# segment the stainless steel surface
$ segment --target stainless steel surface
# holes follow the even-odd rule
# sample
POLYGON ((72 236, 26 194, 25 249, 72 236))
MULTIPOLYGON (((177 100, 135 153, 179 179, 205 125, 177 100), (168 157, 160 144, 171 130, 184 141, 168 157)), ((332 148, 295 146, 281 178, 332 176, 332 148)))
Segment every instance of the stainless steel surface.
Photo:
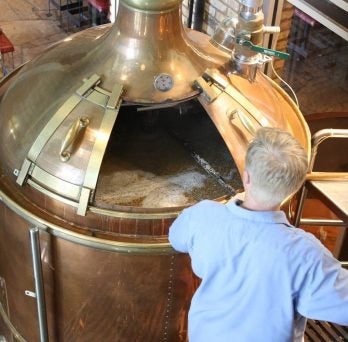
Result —
POLYGON ((238 18, 234 17, 231 17, 224 19, 218 26, 215 30, 210 42, 228 53, 231 53, 234 48, 236 39, 235 30, 236 32, 236 27, 238 22, 238 18))
POLYGON ((29 229, 30 236, 31 250, 32 254, 33 270, 35 285, 35 292, 36 296, 39 327, 40 342, 48 342, 48 332, 46 310, 46 304, 45 299, 44 284, 42 270, 41 257, 41 253, 39 233, 39 229, 36 227, 29 229))
MULTIPOLYGON (((238 23, 236 27, 236 37, 240 38, 244 37, 251 41, 254 45, 262 45, 263 39, 263 23, 264 17, 262 9, 251 11, 247 8, 242 9, 238 17, 238 23)), ((239 61, 243 62, 245 60, 249 62, 256 58, 257 58, 258 54, 243 46, 236 44, 235 47, 234 58, 239 61)))
POLYGON ((259 0, 257 1, 242 1, 239 6, 238 17, 231 17, 227 18, 221 22, 216 29, 212 38, 211 43, 223 51, 229 53, 231 57, 230 69, 232 73, 237 73, 252 82, 255 80, 257 70, 265 64, 271 61, 271 58, 265 58, 268 56, 288 59, 289 55, 286 53, 262 47, 263 41, 263 35, 266 33, 272 34, 281 32, 279 27, 267 26, 263 26, 264 17, 262 9, 263 1, 259 0))
POLYGON ((237 40, 243 38, 251 42, 255 45, 262 45, 263 39, 263 23, 264 17, 262 9, 263 0, 258 1, 245 1, 241 7, 238 16, 238 21, 236 26, 235 35, 236 39, 233 51, 232 52, 232 61, 233 59, 232 67, 237 72, 247 78, 252 82, 255 80, 256 75, 256 71, 260 64, 261 60, 261 55, 258 53, 248 48, 237 43, 237 40))

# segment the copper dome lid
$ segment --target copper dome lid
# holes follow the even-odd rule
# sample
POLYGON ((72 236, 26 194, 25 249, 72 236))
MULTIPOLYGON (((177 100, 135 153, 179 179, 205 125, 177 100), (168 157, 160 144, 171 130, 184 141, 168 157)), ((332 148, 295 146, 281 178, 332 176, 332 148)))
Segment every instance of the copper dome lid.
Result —
POLYGON ((259 71, 253 83, 233 71, 229 55, 213 46, 206 35, 195 31, 184 29, 181 20, 181 1, 138 1, 122 0, 120 4, 118 15, 115 24, 90 29, 74 35, 51 47, 42 55, 23 66, 2 82, 0 112, 0 155, 4 174, 14 174, 16 183, 23 186, 27 183, 40 191, 76 207, 79 214, 84 215, 93 202, 104 156, 111 134, 116 124, 121 105, 125 108, 153 106, 157 108, 169 107, 197 98, 214 123, 236 163, 238 170, 242 170, 245 149, 255 130, 261 126, 275 126, 291 130, 308 149, 308 129, 299 110, 282 90, 259 71))

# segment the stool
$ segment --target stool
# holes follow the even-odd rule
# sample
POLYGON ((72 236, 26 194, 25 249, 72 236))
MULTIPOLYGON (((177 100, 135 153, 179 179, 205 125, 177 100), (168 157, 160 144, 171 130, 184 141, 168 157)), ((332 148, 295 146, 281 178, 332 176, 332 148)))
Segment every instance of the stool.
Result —
POLYGON ((2 30, 1 28, 0 30, 0 44, 1 62, 1 66, 4 74, 6 74, 4 63, 4 58, 5 54, 10 53, 12 58, 12 69, 14 69, 14 62, 13 53, 15 50, 13 45, 11 42, 2 30))
POLYGON ((109 22, 108 18, 110 7, 110 1, 108 0, 88 0, 89 11, 90 13, 92 24, 94 26, 103 24, 109 22))

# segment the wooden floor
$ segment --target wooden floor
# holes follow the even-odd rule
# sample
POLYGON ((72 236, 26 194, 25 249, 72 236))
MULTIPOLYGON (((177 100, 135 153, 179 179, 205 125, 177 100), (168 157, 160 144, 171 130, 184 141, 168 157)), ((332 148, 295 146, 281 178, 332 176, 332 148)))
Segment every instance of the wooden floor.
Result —
POLYGON ((327 322, 323 322, 311 320, 307 322, 305 337, 305 341, 312 342, 323 342, 321 341, 331 342, 348 341, 348 327, 344 327, 333 324, 327 322))
MULTIPOLYGON (((63 28, 55 10, 51 11, 52 15, 48 16, 48 0, 0 0, 0 27, 13 44, 15 48, 14 57, 15 68, 38 55, 48 46, 67 37, 68 33, 63 28)), ((5 63, 8 68, 10 65, 9 56, 5 56, 5 63)))

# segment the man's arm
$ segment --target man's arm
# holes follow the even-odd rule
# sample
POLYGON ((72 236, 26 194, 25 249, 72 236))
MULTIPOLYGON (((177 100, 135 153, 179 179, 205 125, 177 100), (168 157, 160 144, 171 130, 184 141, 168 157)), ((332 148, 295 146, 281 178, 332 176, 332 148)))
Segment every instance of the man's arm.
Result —
POLYGON ((189 252, 191 244, 190 229, 190 225, 191 207, 184 210, 172 224, 169 230, 169 234, 168 238, 174 249, 180 252, 187 253, 189 252))
POLYGON ((327 321, 348 326, 348 271, 342 268, 340 262, 338 261, 328 253, 324 252, 321 259, 314 263, 306 277, 303 288, 300 293, 297 309, 300 314, 308 318, 327 321))

